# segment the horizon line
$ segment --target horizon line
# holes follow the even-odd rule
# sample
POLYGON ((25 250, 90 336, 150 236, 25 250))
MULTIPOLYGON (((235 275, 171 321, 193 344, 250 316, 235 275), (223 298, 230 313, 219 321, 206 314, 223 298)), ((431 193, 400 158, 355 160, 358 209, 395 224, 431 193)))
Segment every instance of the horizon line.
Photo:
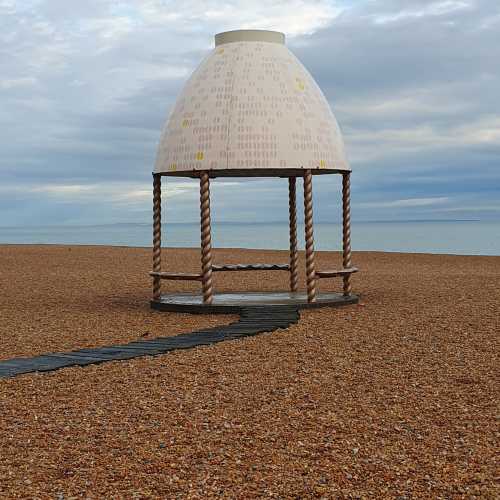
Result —
MULTIPOLYGON (((0 226, 0 229, 34 228, 45 227, 98 227, 121 226, 152 226, 152 222, 108 222, 110 223, 93 224, 87 223, 81 224, 77 223, 67 224, 40 224, 0 226)), ((421 223, 444 222, 500 222, 500 219, 384 219, 369 219, 367 220, 353 220, 352 224, 374 223, 421 223)), ((213 227, 218 224, 235 225, 254 225, 289 224, 288 220, 264 221, 233 221, 221 220, 212 222, 213 227)), ((176 225, 199 225, 198 221, 175 222, 167 221, 163 224, 176 225)), ((341 225, 342 221, 321 221, 315 221, 315 224, 326 224, 341 225)), ((303 224, 303 222, 298 222, 298 224, 303 224)))

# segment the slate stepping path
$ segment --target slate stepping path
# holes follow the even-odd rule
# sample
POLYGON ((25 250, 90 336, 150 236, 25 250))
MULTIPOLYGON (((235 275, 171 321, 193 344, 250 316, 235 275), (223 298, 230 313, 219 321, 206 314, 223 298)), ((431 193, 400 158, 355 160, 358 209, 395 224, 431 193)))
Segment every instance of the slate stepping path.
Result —
POLYGON ((171 337, 161 337, 148 340, 141 340, 122 345, 117 345, 83 349, 61 353, 53 353, 27 358, 16 358, 0 361, 0 378, 8 378, 27 373, 51 371, 70 366, 82 366, 118 360, 125 360, 145 356, 153 356, 167 353, 171 351, 209 345, 228 340, 233 340, 266 332, 271 332, 280 328, 286 328, 299 321, 299 313, 297 307, 287 306, 259 306, 241 308, 239 312, 241 318, 237 322, 227 325, 186 333, 171 337))

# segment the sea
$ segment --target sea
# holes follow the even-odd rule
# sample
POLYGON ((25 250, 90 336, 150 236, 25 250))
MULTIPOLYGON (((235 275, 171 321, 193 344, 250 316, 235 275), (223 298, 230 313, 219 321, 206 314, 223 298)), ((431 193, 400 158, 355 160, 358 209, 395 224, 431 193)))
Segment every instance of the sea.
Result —
MULTIPOLYGON (((500 255, 500 221, 422 221, 360 222, 352 221, 352 251, 371 251, 472 255, 500 255)), ((118 223, 99 225, 79 225, 0 227, 0 244, 53 244, 76 245, 103 245, 141 247, 151 246, 151 223, 118 223)), ((221 222, 212 224, 212 247, 224 248, 288 249, 288 229, 287 222, 259 223, 248 223, 221 222)), ((178 247, 199 247, 200 241, 199 227, 197 223, 165 223, 162 228, 163 246, 178 247)), ((340 224, 324 223, 315 223, 315 249, 320 250, 340 250, 342 245, 342 228, 340 224)), ((303 225, 298 224, 299 247, 303 249, 303 225)))

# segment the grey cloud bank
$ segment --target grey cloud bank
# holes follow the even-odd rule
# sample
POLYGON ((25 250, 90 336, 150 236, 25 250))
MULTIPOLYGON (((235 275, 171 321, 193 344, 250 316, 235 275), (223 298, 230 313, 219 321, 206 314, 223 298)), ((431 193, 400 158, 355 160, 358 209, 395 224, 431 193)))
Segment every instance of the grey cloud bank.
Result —
MULTIPOLYGON (((288 44, 321 85, 342 127, 353 170, 353 219, 500 219, 500 43, 500 4, 493 0, 448 1, 306 2, 227 2, 221 9, 217 2, 185 2, 181 4, 157 0, 118 2, 9 1, 0 0, 0 225, 73 223, 148 222, 150 217, 150 177, 160 129, 184 81, 212 45, 214 32, 242 27, 281 29, 289 34, 288 44)), ((286 187, 281 180, 214 184, 215 216, 222 220, 266 220, 269 214, 286 218, 286 187), (258 210, 249 213, 242 198, 243 191, 260 201, 258 210)), ((170 181, 169 220, 197 220, 197 185, 192 181, 170 181)), ((339 178, 315 179, 317 220, 329 220, 338 213, 339 178)))

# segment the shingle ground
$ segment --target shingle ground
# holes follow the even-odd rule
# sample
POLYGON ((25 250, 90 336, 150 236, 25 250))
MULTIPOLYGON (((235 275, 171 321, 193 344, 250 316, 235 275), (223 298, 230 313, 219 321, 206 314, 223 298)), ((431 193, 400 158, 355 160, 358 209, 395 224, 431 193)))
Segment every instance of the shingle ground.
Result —
MULTIPOLYGON (((354 279, 354 290, 362 294, 361 305, 303 312, 299 325, 272 333, 172 354, 0 380, 0 497, 5 498, 410 498, 498 498, 498 447, 500 258, 362 253, 356 253, 354 261, 362 270, 354 279)), ((26 247, 0 246, 0 358, 131 340, 145 334, 153 337, 231 321, 231 317, 186 316, 149 311, 149 250, 96 247, 26 247)), ((216 275, 218 289, 277 289, 287 287, 286 272, 216 275)), ((218 262, 287 262, 287 252, 227 250, 216 252, 218 262)), ((164 257, 171 270, 197 270, 198 250, 167 250, 164 257)), ((336 253, 318 253, 319 268, 336 267, 341 258, 336 253)), ((191 289, 197 285, 173 283, 174 290, 191 289)), ((320 288, 339 286, 339 281, 323 281, 320 288)))

